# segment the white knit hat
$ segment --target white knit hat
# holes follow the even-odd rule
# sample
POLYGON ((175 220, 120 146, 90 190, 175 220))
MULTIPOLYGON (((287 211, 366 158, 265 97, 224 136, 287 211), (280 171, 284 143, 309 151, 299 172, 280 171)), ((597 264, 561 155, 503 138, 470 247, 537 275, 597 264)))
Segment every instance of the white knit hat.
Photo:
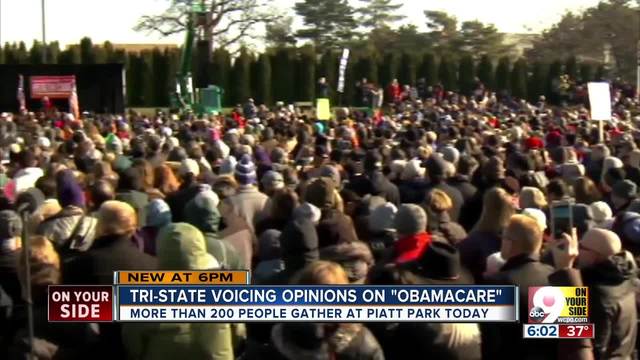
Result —
POLYGON ((598 225, 602 224, 613 217, 613 213, 609 205, 602 201, 591 203, 590 207, 592 211, 593 215, 593 219, 598 225))
POLYGON ((547 220, 546 216, 544 212, 538 209, 532 208, 527 208, 522 211, 522 214, 527 216, 535 220, 538 225, 540 226, 542 231, 545 231, 547 227, 547 220))

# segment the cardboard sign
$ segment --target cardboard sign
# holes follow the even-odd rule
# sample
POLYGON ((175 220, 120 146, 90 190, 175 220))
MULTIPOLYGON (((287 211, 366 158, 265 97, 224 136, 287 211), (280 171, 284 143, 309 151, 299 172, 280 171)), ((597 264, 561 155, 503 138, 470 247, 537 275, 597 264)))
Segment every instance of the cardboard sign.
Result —
POLYGON ((330 102, 328 98, 318 98, 316 102, 316 116, 318 120, 330 120, 331 116, 330 102))
POLYGON ((603 121, 610 120, 612 112, 610 89, 609 84, 605 82, 590 82, 588 85, 589 100, 591 109, 591 120, 601 120, 603 121))
POLYGON ((31 76, 30 80, 31 82, 31 99, 39 99, 45 97, 61 99, 61 98, 68 99, 72 94, 76 85, 76 80, 74 75, 67 76, 31 76))

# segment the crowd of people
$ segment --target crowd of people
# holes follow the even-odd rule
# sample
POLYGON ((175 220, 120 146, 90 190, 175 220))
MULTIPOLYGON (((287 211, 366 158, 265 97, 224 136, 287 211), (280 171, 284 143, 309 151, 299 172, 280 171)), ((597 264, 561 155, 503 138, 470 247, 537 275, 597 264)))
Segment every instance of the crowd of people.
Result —
POLYGON ((640 254, 640 118, 636 100, 613 91, 613 118, 600 129, 583 106, 561 107, 517 101, 503 102, 488 92, 472 97, 440 90, 437 97, 421 93, 392 100, 394 104, 372 115, 338 108, 332 121, 321 121, 292 107, 239 106, 229 115, 203 116, 82 115, 82 120, 56 111, 0 115, 0 322, 0 358, 24 358, 29 352, 26 285, 30 283, 35 332, 33 350, 38 359, 282 359, 286 360, 323 359, 631 359, 636 357, 638 277, 636 259, 640 254), (230 323, 77 324, 47 322, 47 286, 55 284, 112 284, 114 270, 163 270, 251 269, 255 284, 351 284, 404 285, 507 284, 520 286, 521 319, 527 319, 527 287, 553 285, 590 287, 590 316, 595 325, 595 340, 523 340, 521 324, 397 323, 331 324, 309 323, 230 323), (550 232, 550 205, 572 197, 575 231, 556 236, 550 232), (29 242, 28 269, 21 248, 29 242), (21 217, 24 203, 36 210, 21 217))

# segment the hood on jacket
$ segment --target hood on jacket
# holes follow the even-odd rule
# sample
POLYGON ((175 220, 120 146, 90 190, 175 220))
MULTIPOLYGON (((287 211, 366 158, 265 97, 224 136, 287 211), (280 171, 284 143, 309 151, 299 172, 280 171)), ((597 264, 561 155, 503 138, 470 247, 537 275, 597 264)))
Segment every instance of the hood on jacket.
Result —
POLYGON ((623 251, 611 257, 605 261, 580 270, 586 286, 596 286, 600 285, 605 286, 612 286, 619 285, 626 281, 635 278, 637 275, 638 269, 632 255, 628 251, 623 251))
POLYGON ((260 257, 261 261, 273 260, 281 258, 281 244, 280 242, 281 232, 275 229, 268 229, 261 234, 258 240, 258 245, 260 257))
POLYGON ((344 243, 326 247, 320 251, 320 257, 321 259, 335 262, 341 265, 347 274, 350 282, 353 283, 361 281, 365 279, 370 268, 374 263, 374 259, 371 250, 367 244, 360 242, 353 242, 351 243, 344 243))
POLYGON ((184 212, 185 221, 193 225, 204 233, 210 233, 217 234, 219 230, 221 215, 217 208, 218 202, 218 196, 212 191, 202 191, 186 204, 184 212))
POLYGON ((285 269, 289 272, 296 271, 301 269, 308 264, 319 259, 319 245, 318 236, 314 224, 310 221, 306 219, 296 219, 287 224, 280 237, 282 258, 285 263, 285 269))
POLYGON ((194 226, 186 223, 176 223, 165 226, 158 235, 157 253, 159 265, 159 269, 170 270, 206 270, 219 268, 219 263, 212 255, 207 252, 205 239, 202 233, 194 226))

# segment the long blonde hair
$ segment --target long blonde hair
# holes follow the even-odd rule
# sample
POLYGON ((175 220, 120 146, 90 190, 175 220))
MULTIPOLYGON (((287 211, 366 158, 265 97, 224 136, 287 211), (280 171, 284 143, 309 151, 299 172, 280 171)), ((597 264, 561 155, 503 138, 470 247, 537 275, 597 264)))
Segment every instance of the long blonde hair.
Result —
POLYGON ((500 235, 510 220, 511 216, 515 214, 515 207, 509 194, 504 189, 498 188, 493 188, 486 192, 483 198, 483 208, 480 218, 471 232, 483 231, 484 232, 491 232, 500 235))

